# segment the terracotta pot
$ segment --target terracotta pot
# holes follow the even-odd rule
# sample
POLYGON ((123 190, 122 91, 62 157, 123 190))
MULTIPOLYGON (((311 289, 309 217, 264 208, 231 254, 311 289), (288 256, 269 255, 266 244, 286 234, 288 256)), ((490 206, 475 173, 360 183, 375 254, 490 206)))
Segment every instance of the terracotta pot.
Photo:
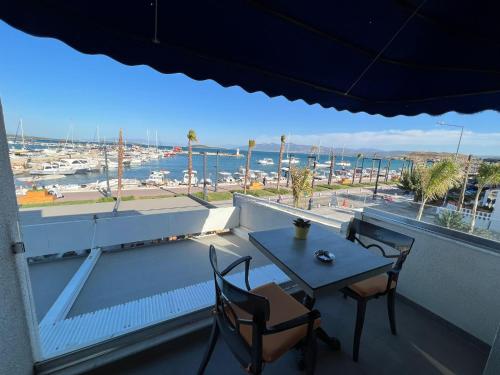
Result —
POLYGON ((305 240, 307 237, 310 227, 299 227, 295 226, 295 237, 296 239, 305 240))

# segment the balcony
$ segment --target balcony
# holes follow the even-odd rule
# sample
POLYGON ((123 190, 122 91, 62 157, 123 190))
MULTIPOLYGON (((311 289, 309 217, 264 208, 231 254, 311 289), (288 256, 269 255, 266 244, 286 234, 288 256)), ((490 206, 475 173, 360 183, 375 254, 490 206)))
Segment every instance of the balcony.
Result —
MULTIPOLYGON (((86 212, 70 216, 57 212, 20 212, 40 335, 40 357, 36 366, 40 373, 50 373, 59 368, 79 372, 90 370, 97 365, 109 364, 96 372, 155 373, 159 370, 174 373, 183 368, 190 373, 196 369, 207 341, 213 295, 213 283, 208 258, 208 246, 213 243, 219 249, 221 263, 228 264, 239 256, 252 255, 251 283, 253 287, 273 280, 298 298, 302 291, 248 241, 248 232, 289 226, 293 217, 304 216, 333 231, 342 231, 346 223, 341 220, 251 197, 236 195, 232 206, 218 208, 192 201, 185 211, 173 201, 161 210, 132 210, 125 207, 114 216, 107 213, 86 212)), ((490 298, 499 287, 498 268, 500 264, 500 255, 494 244, 477 244, 458 241, 447 233, 416 227, 387 212, 366 208, 358 217, 412 235, 417 240, 401 276, 397 306, 399 336, 393 337, 389 331, 385 298, 369 303, 362 342, 360 363, 355 363, 350 359, 356 309, 354 302, 333 294, 317 301, 323 316, 323 326, 341 339, 343 350, 335 353, 321 344, 318 359, 318 374, 336 369, 342 373, 395 372, 402 368, 408 373, 451 373, 480 374, 484 368, 499 320, 500 301, 490 298)), ((207 371, 214 374, 223 366, 237 373, 239 366, 221 340, 207 371)), ((298 371, 293 353, 289 353, 286 358, 266 367, 269 373, 298 371)), ((239 285, 243 283, 242 273, 236 271, 231 280, 239 285)))

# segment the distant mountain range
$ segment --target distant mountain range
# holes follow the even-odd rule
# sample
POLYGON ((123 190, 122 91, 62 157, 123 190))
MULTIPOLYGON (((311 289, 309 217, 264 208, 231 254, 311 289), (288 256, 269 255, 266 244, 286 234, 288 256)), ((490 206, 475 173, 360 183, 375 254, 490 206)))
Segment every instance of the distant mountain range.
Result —
MULTIPOLYGON (((375 153, 377 156, 388 157, 396 157, 405 155, 409 153, 408 151, 388 151, 372 148, 361 148, 357 149, 351 148, 344 148, 344 156, 356 156, 361 153, 366 156, 373 156, 375 153)), ((309 145, 302 145, 291 143, 287 146, 286 150, 291 153, 297 153, 306 154, 310 153, 313 147, 309 145)), ((279 152, 280 144, 274 143, 265 143, 261 144, 257 144, 254 149, 255 151, 274 152, 279 152)), ((321 154, 328 155, 331 150, 329 147, 321 147, 320 152, 321 154)), ((342 152, 342 149, 334 148, 334 153, 339 156, 342 152)), ((243 151, 247 149, 247 145, 238 147, 243 151)), ((313 152, 317 153, 317 149, 313 152)))

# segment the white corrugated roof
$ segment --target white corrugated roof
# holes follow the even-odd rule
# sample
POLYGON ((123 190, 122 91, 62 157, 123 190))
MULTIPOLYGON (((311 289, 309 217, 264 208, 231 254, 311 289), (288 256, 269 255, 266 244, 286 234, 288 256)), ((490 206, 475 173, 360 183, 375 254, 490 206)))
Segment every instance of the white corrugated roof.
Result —
MULTIPOLYGON (((40 335, 43 358, 48 358, 88 346, 95 343, 113 338, 150 325, 165 321, 212 306, 215 298, 213 280, 204 282, 154 295, 59 321, 49 324, 40 324, 40 335)), ((274 265, 268 265, 250 270, 250 285, 254 287, 273 281, 279 284, 289 281, 288 277, 274 265)), ((230 281, 244 288, 244 273, 242 272, 227 277, 230 281)))

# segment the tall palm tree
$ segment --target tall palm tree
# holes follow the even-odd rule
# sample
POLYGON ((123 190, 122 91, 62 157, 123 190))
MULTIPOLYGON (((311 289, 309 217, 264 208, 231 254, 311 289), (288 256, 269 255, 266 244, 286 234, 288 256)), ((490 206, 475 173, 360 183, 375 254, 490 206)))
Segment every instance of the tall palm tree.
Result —
POLYGON ((190 129, 187 135, 188 143, 188 194, 192 193, 191 192, 191 184, 193 168, 192 161, 192 142, 196 142, 198 141, 197 136, 194 130, 190 129))
POLYGON ((281 172, 283 155, 285 147, 286 140, 286 136, 285 135, 281 135, 281 141, 279 154, 278 165, 278 173, 277 190, 279 196, 280 182, 281 172))
POLYGON ((247 155, 246 166, 244 182, 244 192, 246 195, 247 189, 247 182, 249 177, 250 167, 250 163, 252 150, 255 146, 256 143, 255 140, 251 139, 248 142, 248 150, 247 155))
MULTIPOLYGON (((358 152, 357 157, 354 170, 353 172, 352 181, 352 185, 354 184, 356 173, 358 166, 360 158, 363 156, 360 152, 359 154, 358 152)), ((362 175, 362 170, 361 172, 361 177, 362 175)))
POLYGON ((492 164, 486 163, 482 163, 478 169, 477 184, 477 192, 475 197, 474 204, 471 216, 471 222, 469 232, 472 233, 474 229, 478 204, 480 195, 483 189, 487 185, 493 185, 500 184, 500 163, 492 164))
POLYGON ((420 207, 416 219, 420 221, 421 219, 426 202, 430 199, 434 199, 442 197, 447 193, 450 188, 457 184, 460 178, 460 170, 458 164, 454 161, 450 159, 445 159, 436 163, 429 167, 419 166, 415 169, 414 173, 418 173, 420 178, 419 183, 420 183, 421 201, 420 207))

